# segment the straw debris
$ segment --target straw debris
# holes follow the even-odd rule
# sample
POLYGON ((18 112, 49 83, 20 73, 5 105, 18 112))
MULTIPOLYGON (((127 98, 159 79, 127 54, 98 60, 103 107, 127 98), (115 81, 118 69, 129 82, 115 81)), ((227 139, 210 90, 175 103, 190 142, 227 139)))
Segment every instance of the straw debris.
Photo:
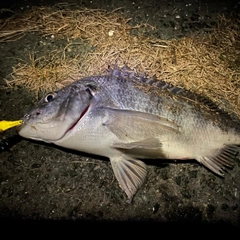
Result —
POLYGON ((240 38, 239 21, 231 21, 220 15, 218 27, 210 34, 179 39, 165 40, 144 36, 141 32, 150 32, 154 27, 146 24, 131 26, 130 21, 116 11, 110 12, 95 9, 80 9, 70 10, 61 5, 57 7, 36 7, 29 10, 26 14, 6 20, 1 26, 0 38, 1 42, 18 40, 24 34, 33 31, 37 31, 47 37, 66 39, 66 45, 60 50, 47 57, 34 58, 34 53, 29 54, 29 63, 21 63, 13 68, 12 81, 6 80, 9 86, 21 85, 34 92, 53 90, 58 86, 66 84, 84 76, 103 74, 109 65, 112 66, 116 64, 121 66, 125 64, 141 73, 145 73, 150 76, 154 76, 158 79, 163 79, 176 85, 181 86, 207 96, 229 112, 233 112, 240 116, 240 87, 240 38), (79 52, 82 45, 74 46, 76 40, 90 44, 89 51, 79 52), (68 56, 72 49, 76 54, 72 57, 68 56))

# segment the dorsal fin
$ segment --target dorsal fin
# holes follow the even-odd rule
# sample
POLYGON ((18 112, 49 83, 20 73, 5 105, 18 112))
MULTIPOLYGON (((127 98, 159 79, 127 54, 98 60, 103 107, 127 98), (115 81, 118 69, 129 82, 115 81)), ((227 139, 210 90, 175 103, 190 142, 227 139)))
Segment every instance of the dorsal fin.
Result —
MULTIPOLYGON (((183 98, 200 106, 204 107, 211 111, 222 115, 225 119, 229 119, 233 120, 228 113, 223 110, 215 103, 211 100, 205 96, 203 96, 185 89, 166 82, 167 81, 157 79, 155 75, 153 78, 148 78, 146 74, 145 73, 141 74, 139 74, 134 70, 130 68, 126 65, 125 66, 121 68, 116 65, 112 68, 108 67, 108 74, 111 76, 120 77, 128 79, 137 81, 141 83, 145 83, 153 87, 159 88, 164 91, 167 91, 172 94, 183 98)), ((237 119, 237 117, 233 114, 233 118, 237 119)))
POLYGON ((149 85, 150 86, 161 88, 163 90, 167 90, 173 93, 174 94, 179 94, 184 91, 186 91, 182 88, 178 87, 166 82, 167 81, 157 79, 156 76, 153 76, 153 78, 148 78, 145 73, 141 74, 138 74, 137 71, 133 70, 126 65, 122 68, 120 68, 116 65, 115 64, 113 68, 108 67, 108 72, 109 76, 120 77, 132 80, 136 80, 142 83, 145 83, 149 85))

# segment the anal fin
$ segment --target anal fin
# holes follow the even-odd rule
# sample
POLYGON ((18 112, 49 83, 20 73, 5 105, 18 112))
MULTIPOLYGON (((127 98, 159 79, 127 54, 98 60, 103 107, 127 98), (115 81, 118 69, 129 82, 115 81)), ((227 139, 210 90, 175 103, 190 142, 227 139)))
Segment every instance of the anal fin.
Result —
POLYGON ((146 166, 142 161, 138 160, 135 159, 125 155, 123 155, 117 158, 112 158, 110 159, 113 170, 116 177, 122 190, 126 193, 128 197, 130 203, 137 190, 140 188, 144 181, 147 174, 147 171, 146 166))
POLYGON ((224 172, 226 171, 226 167, 231 169, 234 165, 234 160, 239 152, 239 146, 235 145, 228 145, 223 148, 219 150, 215 156, 205 156, 201 158, 197 159, 200 162, 215 173, 221 176, 224 176, 224 172))

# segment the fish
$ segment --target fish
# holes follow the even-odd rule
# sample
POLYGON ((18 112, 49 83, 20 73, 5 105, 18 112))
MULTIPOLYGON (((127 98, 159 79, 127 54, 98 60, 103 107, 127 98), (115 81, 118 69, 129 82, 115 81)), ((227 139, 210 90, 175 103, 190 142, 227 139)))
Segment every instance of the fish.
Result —
POLYGON ((18 134, 24 138, 54 144, 62 147, 105 157, 109 159, 115 176, 121 189, 125 192, 127 198, 130 202, 144 182, 147 174, 147 167, 145 159, 156 159, 156 161, 171 159, 182 161, 189 160, 197 161, 215 174, 223 177, 225 172, 234 167, 234 160, 239 153, 240 135, 240 129, 238 121, 220 108, 212 101, 205 97, 166 82, 166 81, 148 77, 144 74, 140 74, 126 66, 121 68, 116 66, 109 69, 107 73, 95 76, 91 76, 80 79, 54 92, 49 93, 38 102, 28 113, 23 116, 21 125, 17 127, 18 134))

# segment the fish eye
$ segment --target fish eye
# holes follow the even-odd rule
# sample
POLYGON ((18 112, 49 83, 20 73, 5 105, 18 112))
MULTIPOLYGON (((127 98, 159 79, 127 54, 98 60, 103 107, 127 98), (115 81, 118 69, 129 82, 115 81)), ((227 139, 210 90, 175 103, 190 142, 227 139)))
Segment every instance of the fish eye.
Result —
POLYGON ((45 102, 50 102, 55 98, 55 94, 54 93, 50 93, 47 95, 46 96, 44 99, 45 102))

